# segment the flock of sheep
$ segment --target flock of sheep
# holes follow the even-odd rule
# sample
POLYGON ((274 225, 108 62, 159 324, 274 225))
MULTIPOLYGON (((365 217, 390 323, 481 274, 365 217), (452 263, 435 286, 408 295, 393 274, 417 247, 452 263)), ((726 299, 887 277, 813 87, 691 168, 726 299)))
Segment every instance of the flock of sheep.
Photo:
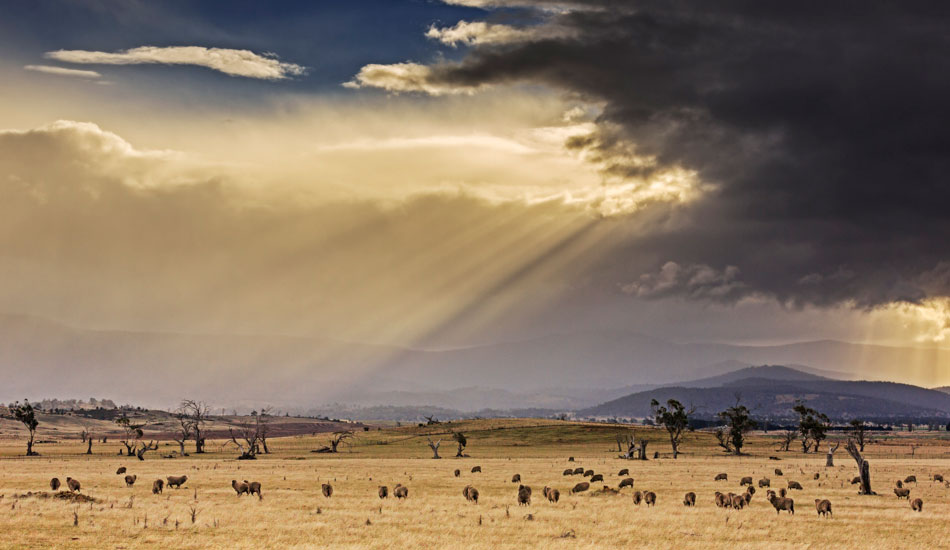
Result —
MULTIPOLYGON (((775 508, 777 515, 782 511, 795 514, 795 501, 787 495, 789 490, 804 490, 799 482, 788 480, 787 488, 782 488, 777 492, 771 488, 771 481, 767 476, 756 481, 759 488, 766 488, 766 500, 775 508)), ((749 506, 756 491, 752 475, 740 479, 740 487, 746 488, 743 494, 715 492, 714 501, 717 507, 740 510, 749 506)), ((594 482, 603 482, 604 475, 579 467, 564 469, 562 476, 583 475, 591 480, 575 484, 570 491, 572 495, 588 491, 594 482)), ((921 498, 910 499, 910 490, 903 485, 917 482, 916 476, 912 475, 896 482, 894 492, 898 499, 908 499, 913 511, 922 512, 923 502, 921 498)), ((231 485, 238 497, 244 494, 262 499, 261 483, 256 481, 242 481, 232 480, 231 485)), ((184 476, 168 476, 166 480, 156 479, 152 486, 152 494, 161 494, 165 486, 181 488, 189 478, 184 476)), ((519 483, 517 499, 518 505, 531 505, 532 487, 521 484, 521 474, 515 474, 511 479, 511 483, 519 483)), ((625 487, 633 487, 634 479, 629 476, 629 469, 623 468, 617 474, 621 479, 616 490, 604 485, 601 492, 615 494, 625 487)), ((645 503, 648 507, 656 505, 657 496, 654 491, 633 491, 632 499, 635 505, 645 503)), ((832 503, 826 499, 814 499, 817 515, 827 517, 832 515, 832 503)), ((478 504, 479 491, 470 484, 464 487, 462 494, 467 501, 478 504)), ((541 494, 550 502, 557 503, 561 497, 558 489, 545 486, 541 494)), ((126 467, 119 467, 115 475, 125 474, 124 479, 126 486, 131 488, 137 480, 137 474, 126 474, 126 467)), ((66 486, 69 492, 76 493, 81 492, 81 482, 71 477, 66 477, 66 486)), ((391 494, 401 500, 408 498, 408 488, 398 482, 391 494)), ((683 506, 692 507, 696 505, 696 493, 687 491, 683 498, 683 506)), ((333 495, 333 487, 327 482, 320 487, 324 497, 329 498, 333 495)), ((386 499, 390 494, 388 486, 378 486, 379 499, 386 499)), ((61 486, 60 480, 55 477, 50 480, 50 488, 57 492, 61 486)), ((720 473, 714 477, 714 481, 728 481, 728 474, 720 473)), ((942 475, 933 474, 934 482, 945 482, 942 475)), ((481 473, 481 466, 471 467, 471 473, 481 473)), ((775 468, 775 475, 783 476, 782 469, 775 468)), ((851 479, 851 484, 860 483, 860 477, 851 479)), ((457 468, 453 474, 459 478, 462 472, 457 468)), ((816 473, 813 479, 818 480, 821 476, 816 473)))
MULTIPOLYGON (((789 480, 786 488, 782 488, 777 492, 771 489, 771 480, 765 476, 757 481, 758 488, 767 488, 766 499, 775 509, 777 514, 783 511, 795 514, 794 500, 787 495, 789 490, 804 490, 800 482, 789 480)), ((717 507, 741 510, 750 504, 755 491, 753 476, 745 476, 740 479, 740 487, 746 487, 744 494, 715 492, 714 501, 717 507)), ((580 467, 564 469, 562 476, 583 475, 591 480, 578 483, 570 490, 571 494, 581 493, 589 490, 593 482, 603 481, 603 475, 580 467)), ((511 483, 519 483, 517 501, 519 505, 530 505, 532 491, 531 487, 521 484, 521 474, 516 474, 511 479, 511 483)), ((604 485, 601 492, 616 494, 625 487, 633 487, 634 479, 629 476, 629 469, 623 468, 617 474, 621 479, 616 490, 604 485)), ((633 491, 632 499, 635 505, 645 503, 648 507, 656 505, 657 496, 654 491, 633 491)), ((916 476, 910 475, 902 481, 898 480, 894 491, 898 499, 904 498, 909 500, 910 490, 902 486, 907 483, 917 483, 916 476)), ((817 514, 823 517, 832 516, 832 502, 827 499, 815 499, 814 503, 817 514)), ((466 500, 477 504, 479 494, 476 488, 467 484, 462 493, 466 500)), ((545 486, 543 490, 543 496, 553 503, 558 502, 560 494, 557 489, 545 486)), ((696 506, 696 493, 691 491, 686 493, 683 498, 683 506, 690 507, 696 506)), ((913 511, 922 512, 924 502, 918 497, 909 502, 913 511)), ((714 477, 714 481, 728 481, 728 474, 722 472, 714 477)), ((944 482, 943 476, 935 473, 932 479, 936 482, 944 482)), ((783 476, 782 469, 775 468, 775 475, 783 476)), ((481 472, 481 468, 477 466, 471 469, 473 473, 481 472)), ((860 477, 851 480, 852 484, 860 483, 860 477)), ((454 473, 456 478, 460 476, 460 470, 456 469, 454 473)), ((820 479, 820 474, 815 473, 814 480, 820 479)))

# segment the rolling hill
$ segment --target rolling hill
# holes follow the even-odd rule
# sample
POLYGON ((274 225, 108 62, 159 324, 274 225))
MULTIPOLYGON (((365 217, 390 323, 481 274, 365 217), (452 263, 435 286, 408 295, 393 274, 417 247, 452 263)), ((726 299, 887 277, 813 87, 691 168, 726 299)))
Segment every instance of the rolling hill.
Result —
POLYGON ((791 407, 799 400, 837 420, 856 418, 880 420, 904 418, 950 417, 950 394, 916 386, 891 382, 835 380, 781 366, 763 366, 741 369, 725 375, 635 393, 592 407, 577 411, 578 417, 646 417, 650 415, 650 404, 653 399, 662 402, 673 399, 695 408, 697 417, 711 418, 718 412, 734 404, 738 396, 756 417, 779 419, 792 417, 791 407))
POLYGON ((183 397, 200 397, 220 407, 248 409, 268 404, 305 409, 330 402, 360 405, 431 405, 458 410, 545 408, 564 409, 584 408, 663 385, 682 385, 700 378, 717 377, 754 364, 809 365, 796 370, 830 378, 884 378, 894 364, 912 364, 920 368, 906 369, 907 374, 937 372, 950 362, 949 350, 888 347, 825 341, 776 346, 748 346, 702 343, 676 343, 635 333, 609 331, 556 334, 540 338, 451 349, 421 349, 340 341, 331 338, 244 334, 186 334, 140 331, 96 330, 75 327, 35 317, 0 314, 0 371, 5 381, 0 400, 95 395, 156 408, 172 407, 183 397))

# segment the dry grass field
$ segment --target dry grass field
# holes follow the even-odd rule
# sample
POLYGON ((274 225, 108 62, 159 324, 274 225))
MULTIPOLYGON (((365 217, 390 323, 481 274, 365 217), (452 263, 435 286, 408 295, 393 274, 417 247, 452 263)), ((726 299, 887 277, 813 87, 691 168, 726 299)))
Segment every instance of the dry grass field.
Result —
POLYGON ((660 460, 628 461, 617 459, 615 434, 628 432, 630 427, 535 420, 481 420, 428 427, 389 428, 358 433, 358 438, 336 455, 309 453, 326 442, 326 435, 287 437, 270 440, 271 453, 253 461, 237 461, 235 450, 215 440, 206 455, 164 460, 153 452, 144 461, 116 456, 118 443, 98 446, 90 457, 77 439, 37 445, 42 456, 24 458, 22 440, 4 439, 0 445, 0 548, 89 548, 93 549, 192 548, 499 549, 551 548, 594 549, 629 547, 690 549, 759 548, 781 549, 830 548, 888 549, 949 547, 944 533, 950 489, 931 481, 933 473, 950 474, 950 443, 935 438, 889 439, 868 448, 872 481, 879 496, 860 496, 848 482, 857 469, 843 448, 836 454, 836 468, 824 468, 824 456, 775 452, 772 438, 753 436, 748 456, 732 457, 719 452, 708 434, 688 434, 680 459, 670 460, 664 432, 639 428, 635 431, 651 440, 649 451, 661 451, 660 460), (805 490, 792 492, 797 514, 776 514, 760 489, 746 510, 717 509, 712 499, 715 490, 740 493, 739 479, 746 475, 771 478, 773 488, 784 487, 788 480, 800 481, 805 490), (52 477, 80 479, 83 494, 96 500, 80 503, 49 497, 48 480, 52 477), (569 489, 583 478, 562 476, 564 468, 580 466, 604 475, 604 483, 592 483, 592 491, 572 496, 569 489), (914 474, 920 483, 911 487, 911 498, 922 497, 925 511, 917 513, 891 492, 895 480, 914 474), (264 499, 236 496, 230 485, 232 479, 262 482, 264 499), (153 479, 186 474, 189 479, 182 489, 166 489, 161 496, 150 493, 153 479), (518 506, 511 477, 517 472, 533 490, 531 506, 518 506), (456 459, 450 430, 462 430, 469 437, 468 458, 456 459), (409 487, 407 500, 378 499, 378 485, 409 487), (614 494, 599 491, 605 485, 616 489, 621 468, 629 468, 636 485, 614 494), (653 491, 658 495, 656 507, 634 506, 632 490, 653 491), (831 499, 834 515, 829 520, 816 516, 815 498, 831 499), (424 437, 442 438, 441 460, 433 460, 424 437), (545 485, 560 489, 560 503, 549 504, 540 493, 545 485), (465 501, 461 491, 469 483, 481 492, 478 505, 465 501), (131 489, 115 471, 121 465, 139 477, 131 489), (681 501, 686 491, 697 492, 697 507, 685 508, 681 501), (329 482, 335 487, 331 499, 322 496, 319 484, 329 482), (712 481, 719 472, 728 473, 729 481, 712 481), (910 456, 910 441, 923 444, 910 456), (785 472, 781 478, 773 473, 777 466, 785 472), (477 464, 483 473, 469 472, 477 464))

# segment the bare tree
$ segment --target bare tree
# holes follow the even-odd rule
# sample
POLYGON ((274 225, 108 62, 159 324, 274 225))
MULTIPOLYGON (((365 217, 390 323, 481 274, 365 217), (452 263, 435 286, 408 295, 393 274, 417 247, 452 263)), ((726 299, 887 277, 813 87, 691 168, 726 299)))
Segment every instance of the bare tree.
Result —
POLYGON ((136 451, 136 455, 138 459, 143 461, 145 460, 144 455, 149 450, 158 450, 158 443, 153 440, 147 445, 141 442, 141 447, 136 451))
POLYGON ((621 449, 620 458, 627 459, 631 459, 647 460, 646 449, 648 440, 642 438, 637 440, 633 432, 625 436, 621 434, 617 436, 618 449, 621 449), (626 451, 621 450, 625 445, 626 451))
POLYGON ((265 454, 269 454, 269 450, 267 446, 267 439, 269 432, 269 425, 272 415, 272 407, 266 407, 261 409, 257 416, 257 423, 259 427, 259 439, 262 449, 265 454))
POLYGON ((230 440, 228 442, 238 448, 241 454, 238 458, 240 460, 251 460, 256 459, 256 455, 258 451, 259 435, 259 423, 244 420, 235 427, 229 427, 230 440))
POLYGON ((433 459, 439 459, 441 458, 438 453, 438 449, 442 440, 440 439, 434 443, 431 438, 427 438, 428 442, 428 445, 434 454, 433 459))
POLYGON ((324 446, 311 452, 320 453, 337 453, 340 444, 345 444, 346 441, 354 437, 354 432, 347 430, 343 430, 332 433, 328 446, 324 446))
POLYGON ((779 445, 779 450, 789 452, 791 443, 796 439, 798 434, 797 430, 789 429, 782 432, 782 437, 781 441, 779 445))
POLYGON ((185 453, 185 443, 192 437, 194 425, 188 411, 181 405, 175 412, 174 415, 178 423, 178 428, 172 439, 179 444, 179 451, 183 456, 185 453))
POLYGON ((724 451, 728 453, 732 453, 733 451, 729 437, 725 427, 719 427, 714 432, 717 439, 717 443, 724 451))
POLYGON ((875 495, 871 488, 869 468, 869 462, 862 457, 853 439, 849 439, 845 448, 851 457, 856 461, 858 468, 860 480, 860 487, 859 494, 864 495, 875 495))
POLYGON ((860 452, 864 452, 866 443, 869 443, 867 435, 867 425, 864 420, 858 419, 853 419, 850 423, 849 431, 850 433, 850 437, 854 439, 858 447, 860 452))
POLYGON ((338 452, 338 446, 354 436, 353 432, 349 430, 342 431, 334 432, 331 438, 330 443, 333 453, 338 452))
POLYGON ((196 454, 204 453, 204 445, 205 441, 202 432, 206 423, 210 420, 211 408, 206 404, 199 401, 188 399, 182 400, 180 408, 189 416, 192 424, 192 432, 195 442, 196 454))

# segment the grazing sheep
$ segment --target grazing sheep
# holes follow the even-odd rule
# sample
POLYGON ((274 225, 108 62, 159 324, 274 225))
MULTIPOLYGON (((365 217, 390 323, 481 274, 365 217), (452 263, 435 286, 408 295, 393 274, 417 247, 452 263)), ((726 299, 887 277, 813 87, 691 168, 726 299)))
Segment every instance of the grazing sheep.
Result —
POLYGON ((51 479, 49 484, 52 491, 56 491, 60 488, 61 484, 60 480, 55 477, 51 479))
POLYGON ((467 500, 476 504, 478 503, 479 493, 477 489, 471 486, 467 486, 463 493, 467 500))
POLYGON ((726 495, 718 491, 715 494, 715 502, 716 506, 722 508, 727 506, 726 495))
POLYGON ((565 469, 563 472, 563 476, 569 476, 573 475, 573 470, 571 469, 565 469))
POLYGON ((557 489, 551 488, 546 495, 549 502, 556 503, 559 501, 559 492, 557 489))
POLYGON ((79 481, 68 476, 66 479, 67 486, 70 492, 81 492, 81 485, 79 481))
POLYGON ((582 482, 577 484, 572 488, 571 493, 574 494, 586 491, 589 489, 590 485, 588 482, 582 482))
POLYGON ((517 497, 519 505, 531 505, 531 495, 532 491, 530 487, 522 485, 520 485, 518 491, 517 497))
POLYGON ((747 477, 742 477, 740 481, 740 487, 742 486, 749 485, 749 486, 753 485, 753 478, 750 476, 745 476, 747 477))
POLYGON ((455 469, 454 472, 454 476, 456 477, 460 477, 460 473, 461 473, 459 469, 455 469))
POLYGON ((904 479, 904 483, 910 483, 912 482, 916 484, 917 482, 916 476, 912 475, 909 476, 908 476, 904 479))
POLYGON ((795 481, 789 481, 788 484, 788 489, 791 490, 793 489, 798 490, 803 490, 803 488, 801 484, 795 481))
POLYGON ((761 488, 770 487, 770 479, 768 478, 763 478, 758 481, 758 487, 761 488))
POLYGON ((653 491, 648 491, 643 495, 644 503, 648 506, 654 506, 656 501, 656 495, 653 491))
POLYGON ((749 486, 748 488, 747 486, 746 492, 751 495, 754 495, 756 491, 756 490, 753 486, 749 486))
POLYGON ((745 498, 741 495, 733 495, 731 501, 731 507, 734 509, 739 510, 743 509, 747 502, 746 502, 745 498))
POLYGON ((584 469, 582 467, 578 467, 573 470, 573 474, 576 475, 580 475, 584 473, 584 469))
POLYGON ((594 471, 592 470, 587 470, 583 472, 583 477, 590 477, 594 475, 594 471))
POLYGON ((574 462, 575 460, 573 456, 572 456, 570 457, 569 457, 568 461, 570 462, 574 462))
POLYGON ((153 483, 152 488, 152 494, 162 494, 164 486, 164 481, 160 479, 156 479, 153 483))
POLYGON ((832 515, 832 506, 830 501, 826 499, 815 499, 816 510, 818 515, 826 517, 832 515))
POLYGON ((232 480, 232 488, 236 491, 236 495, 239 497, 243 494, 249 493, 249 488, 247 483, 243 482, 239 482, 235 480, 232 480))
POLYGON ((643 495, 641 491, 635 491, 633 494, 633 500, 634 504, 639 506, 642 500, 643 496, 643 495))
POLYGON ((933 477, 933 481, 936 482, 944 482, 944 477, 940 474, 934 474, 933 477))
POLYGON ((623 489, 621 488, 628 487, 633 487, 634 482, 633 478, 628 477, 622 480, 621 481, 618 488, 623 489))
POLYGON ((116 475, 126 474, 127 468, 123 466, 124 467, 119 467, 116 472, 116 475))
POLYGON ((480 466, 476 466, 471 469, 471 473, 481 473, 482 471, 480 466))
POLYGON ((322 485, 322 493, 324 497, 329 498, 332 496, 333 492, 333 488, 329 483, 325 483, 323 484, 322 485))
POLYGON ((629 475, 629 471, 627 468, 623 468, 625 469, 621 469, 618 473, 618 476, 624 476, 629 475))
POLYGON ((851 479, 850 484, 852 485, 859 484, 861 483, 861 479, 860 476, 855 476, 855 477, 851 479))
POLYGON ((725 473, 720 473, 715 476, 714 481, 728 480, 728 475, 725 473))
POLYGON ((601 474, 596 474, 592 476, 591 477, 590 482, 604 481, 603 480, 603 475, 601 474))
POLYGON ((408 497, 408 488, 401 485, 397 485, 394 489, 393 493, 396 498, 401 500, 408 497))
POLYGON ((520 474, 516 474, 512 477, 511 482, 514 483, 519 483, 521 482, 521 478, 520 474))
POLYGON ((754 493, 753 487, 749 487, 749 490, 741 496, 744 500, 746 505, 750 504, 754 493))
POLYGON ((896 487, 898 488, 902 488, 903 486, 903 484, 901 480, 897 480, 896 483, 896 487))
POLYGON ((167 479, 167 485, 170 487, 174 487, 177 489, 181 487, 188 479, 186 475, 181 476, 169 476, 165 479, 167 479))
POLYGON ((781 469, 777 468, 774 470, 774 474, 777 476, 783 476, 783 473, 781 469))
POLYGON ((898 499, 904 498, 905 499, 909 499, 910 490, 905 488, 895 488, 894 491, 898 499))
POLYGON ((777 496, 772 492, 770 490, 770 496, 769 501, 776 510, 777 515, 783 510, 787 511, 794 516, 794 503, 793 499, 784 497, 777 496))
POLYGON ((132 487, 137 479, 137 475, 126 475, 124 479, 125 483, 127 487, 132 487))
POLYGON ((696 496, 694 492, 687 492, 684 497, 683 504, 687 507, 691 507, 695 506, 696 496))
MULTIPOLYGON (((389 490, 387 486, 379 486, 378 489, 378 495, 380 499, 384 499, 388 498, 389 494, 389 490)), ((471 486, 467 486, 466 489, 467 489, 471 486)))
POLYGON ((247 484, 249 491, 249 495, 257 495, 260 501, 262 500, 261 483, 256 481, 250 482, 244 479, 244 483, 247 484))
POLYGON ((923 501, 919 498, 915 498, 911 503, 911 509, 914 511, 918 512, 922 512, 923 505, 923 501))

